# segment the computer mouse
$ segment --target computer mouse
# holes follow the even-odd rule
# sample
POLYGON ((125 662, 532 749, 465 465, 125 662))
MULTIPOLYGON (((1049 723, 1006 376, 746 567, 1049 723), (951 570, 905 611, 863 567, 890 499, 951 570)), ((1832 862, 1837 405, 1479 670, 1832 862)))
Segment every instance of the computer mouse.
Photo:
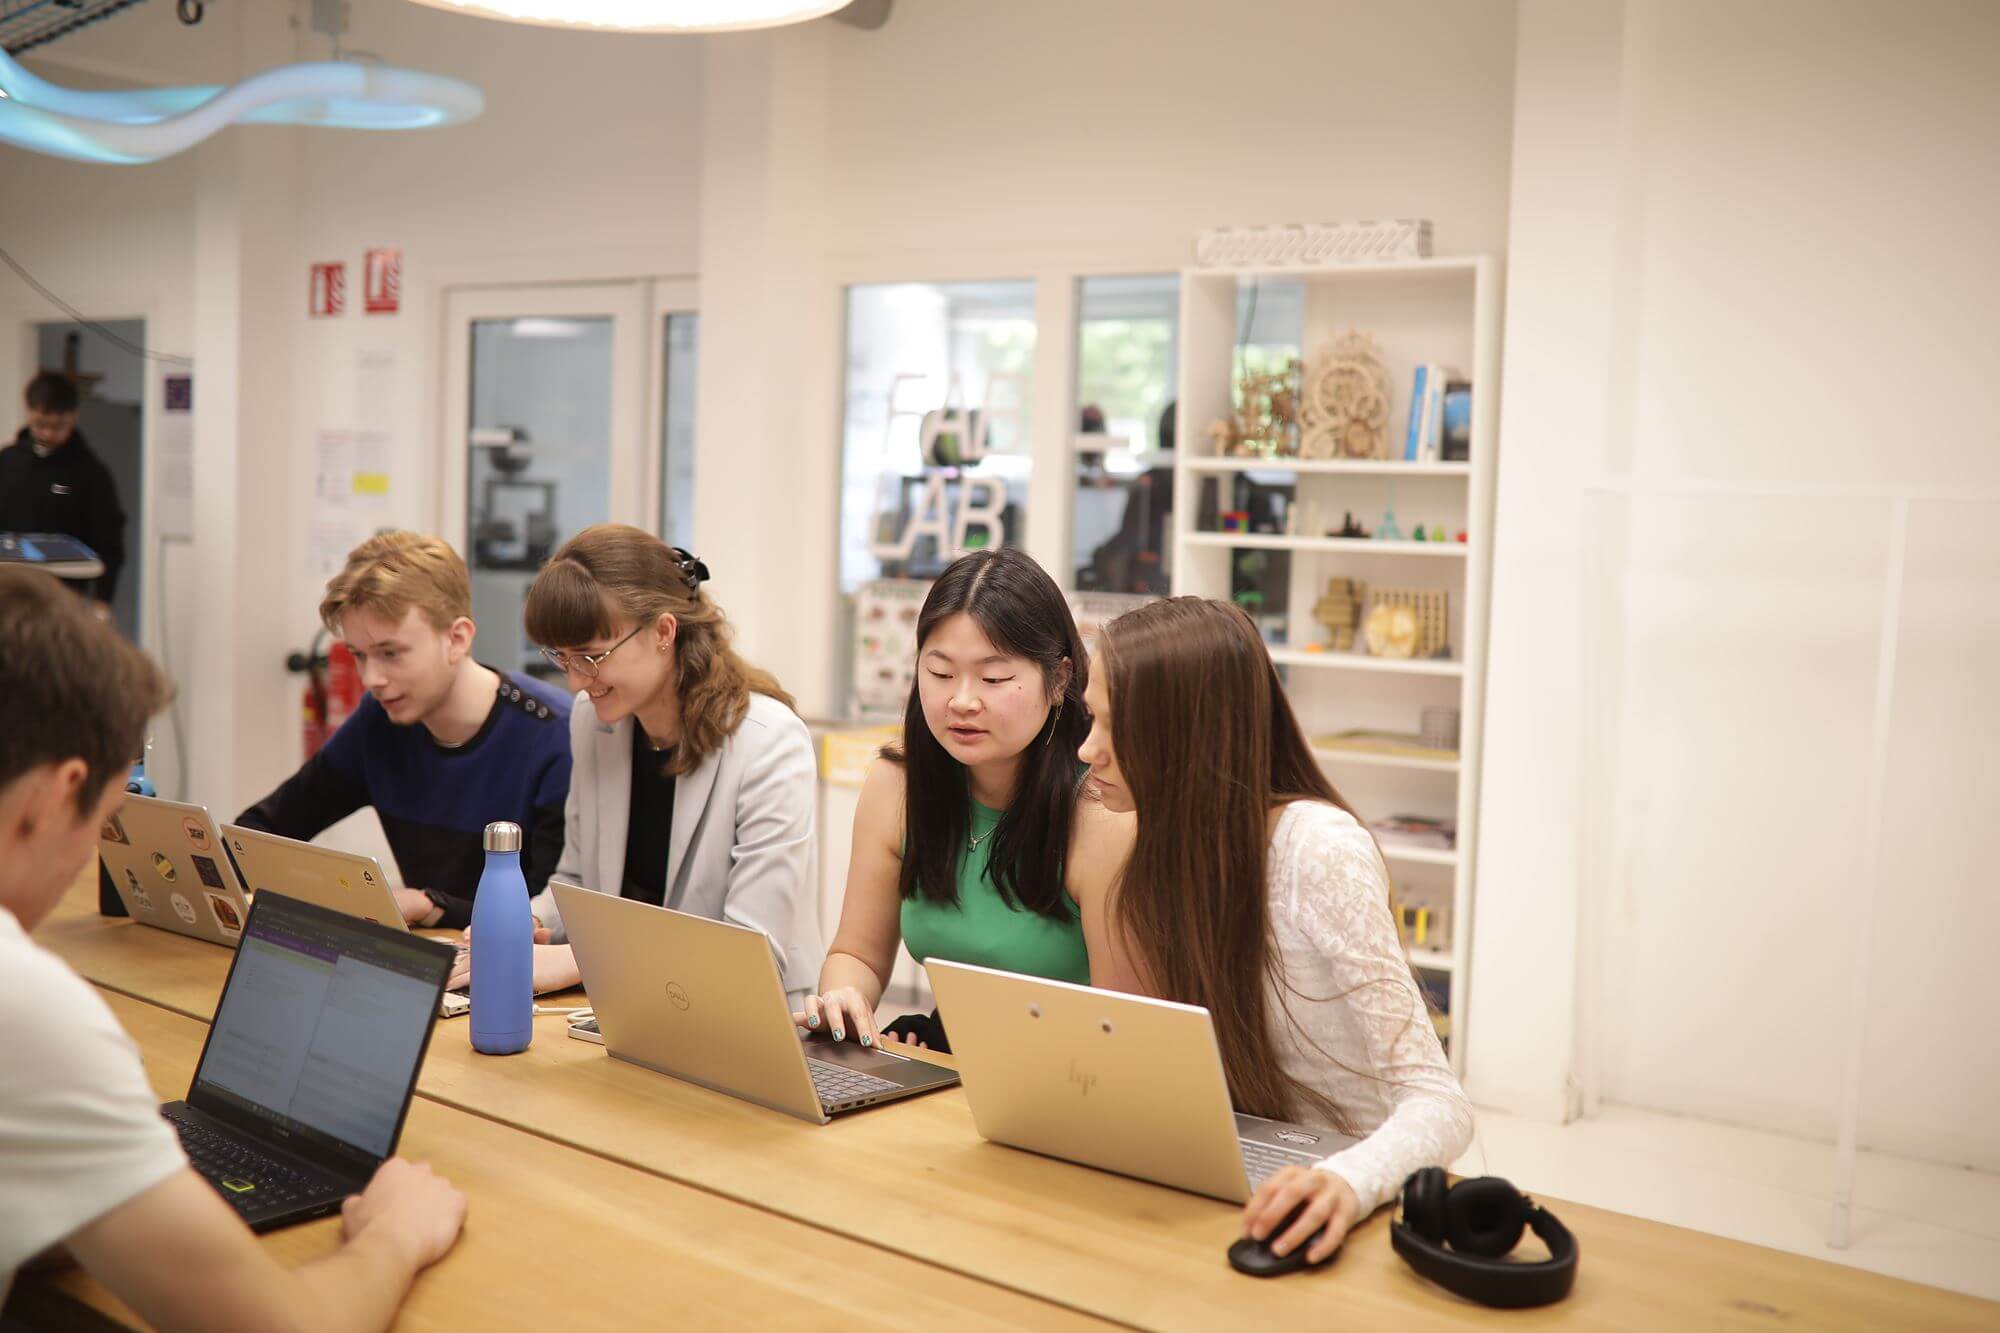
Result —
POLYGON ((1232 1243, 1227 1252, 1228 1261, 1238 1272, 1257 1277, 1276 1277, 1310 1267, 1316 1268, 1332 1261, 1339 1251, 1316 1264, 1307 1264, 1307 1254, 1324 1230, 1314 1234, 1283 1256, 1273 1255, 1269 1243, 1284 1235, 1308 1205, 1303 1201, 1286 1216, 1264 1242, 1245 1236, 1232 1243))

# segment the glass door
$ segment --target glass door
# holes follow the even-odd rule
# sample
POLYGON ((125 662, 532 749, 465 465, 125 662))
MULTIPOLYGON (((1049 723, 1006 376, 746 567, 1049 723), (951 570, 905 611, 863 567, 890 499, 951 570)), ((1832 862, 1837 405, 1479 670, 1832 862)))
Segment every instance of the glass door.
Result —
POLYGON ((506 670, 539 672, 546 667, 524 633, 521 608, 529 581, 562 542, 590 524, 611 521, 649 526, 654 518, 642 480, 649 470, 642 427, 646 407, 648 343, 646 283, 462 289, 448 294, 443 508, 444 533, 468 560, 480 660, 506 670))

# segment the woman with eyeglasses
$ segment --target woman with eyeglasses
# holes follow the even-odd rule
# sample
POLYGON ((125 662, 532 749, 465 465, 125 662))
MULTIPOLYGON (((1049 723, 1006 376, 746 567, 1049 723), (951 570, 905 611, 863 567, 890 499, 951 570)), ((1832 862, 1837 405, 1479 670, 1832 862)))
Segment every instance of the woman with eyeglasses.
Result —
MULTIPOLYGON (((823 953, 816 904, 816 764, 809 734, 777 680, 738 657, 722 610, 700 589, 710 572, 697 558, 634 527, 604 523, 578 533, 538 572, 525 599, 525 628, 576 695, 571 721, 572 776, 566 804, 566 841, 554 876, 601 891, 764 931, 794 1004, 812 987, 823 953)), ((538 926, 533 978, 537 993, 575 985, 580 978, 552 893, 533 900, 538 926)), ((462 958, 453 985, 469 975, 469 954, 462 958)))
MULTIPOLYGON (((907 702, 902 743, 887 748, 866 775, 854 821, 853 847, 841 918, 815 993, 793 1016, 800 1026, 870 1046, 879 1038, 875 1012, 902 942, 920 964, 931 956, 1079 983, 1127 986, 1103 928, 1108 892, 1130 844, 1131 817, 1111 814, 1087 794, 1076 750, 1091 726, 1082 701, 1088 663, 1066 600, 1046 571, 1019 549, 974 551, 951 564, 933 585, 917 619, 917 672, 907 702)), ((892 1025, 918 1044, 939 1047, 945 1034, 934 1020, 892 1025)))

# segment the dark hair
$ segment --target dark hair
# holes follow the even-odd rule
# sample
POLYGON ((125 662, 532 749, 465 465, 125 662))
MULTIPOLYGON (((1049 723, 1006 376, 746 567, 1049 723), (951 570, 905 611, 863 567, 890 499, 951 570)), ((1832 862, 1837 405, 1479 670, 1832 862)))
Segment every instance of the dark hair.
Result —
POLYGON ((147 720, 171 701, 173 687, 152 661, 92 614, 85 601, 44 572, 19 565, 0 565, 0 790, 37 766, 80 758, 87 764, 87 779, 77 798, 80 816, 89 814, 114 780, 121 780, 143 747, 147 720))
POLYGON ((32 411, 67 413, 78 411, 80 402, 78 390, 74 382, 63 373, 43 369, 29 381, 24 393, 26 405, 32 411))
POLYGON ((1118 886, 1112 913, 1160 998, 1207 1007, 1214 1022, 1233 1103, 1243 1112, 1276 1119, 1308 1118, 1353 1133, 1343 1109, 1284 1071, 1269 1014, 1272 982, 1291 995, 1270 923, 1266 882, 1270 810, 1280 803, 1316 800, 1356 814, 1322 773, 1299 727, 1265 645, 1246 613, 1234 605, 1194 596, 1154 602, 1109 621, 1098 641, 1099 668, 1106 673, 1113 749, 1138 814, 1135 844, 1118 886))
MULTIPOLYGON (((1075 915, 1064 889, 1064 869, 1081 781, 1075 753, 1090 729, 1083 698, 1088 663, 1066 599, 1049 575, 1024 551, 1003 547, 969 553, 950 564, 928 593, 917 623, 918 653, 940 623, 957 614, 969 614, 998 652, 1034 662, 1049 690, 1066 663, 1069 669, 1054 716, 1023 753, 1015 794, 990 837, 989 877, 1007 905, 1066 923, 1075 915)), ((947 904, 958 903, 957 873, 968 839, 970 791, 965 767, 945 750, 925 722, 919 684, 912 683, 900 746, 884 747, 883 756, 905 768, 904 852, 899 879, 900 896, 947 904)))
POLYGON ((615 633, 619 617, 645 626, 667 612, 678 622, 675 653, 683 736, 663 771, 674 776, 691 773, 707 755, 719 749, 747 715, 750 693, 762 693, 794 708, 796 703, 771 674, 747 663, 731 647, 732 630, 721 608, 699 589, 708 568, 681 548, 669 547, 652 534, 628 525, 599 524, 585 529, 563 545, 535 577, 524 604, 525 629, 534 643, 553 648, 568 648, 615 633))

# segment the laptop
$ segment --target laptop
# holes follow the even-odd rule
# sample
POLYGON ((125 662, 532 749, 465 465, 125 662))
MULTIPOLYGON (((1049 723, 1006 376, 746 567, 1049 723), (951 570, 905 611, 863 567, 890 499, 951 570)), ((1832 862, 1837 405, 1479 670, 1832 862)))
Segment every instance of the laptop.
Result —
POLYGON ((821 1036, 802 1037, 793 1020, 768 937, 760 931, 598 892, 552 878, 552 891, 609 1054, 691 1083, 816 1123, 826 1123, 832 1116, 955 1084, 959 1075, 936 1064, 821 1036))
POLYGON ((334 1212, 345 1197, 363 1190, 381 1162, 395 1151, 454 956, 452 947, 266 890, 256 894, 186 1099, 162 1106, 193 1166, 254 1230, 264 1231, 334 1212))
POLYGON ((233 948, 240 940, 249 908, 235 870, 205 806, 134 795, 99 828, 99 852, 115 890, 133 921, 233 948))
POLYGON ((268 887, 295 898, 399 930, 407 930, 390 881, 375 858, 225 823, 220 827, 247 887, 254 893, 268 887))
MULTIPOLYGON (((408 931, 389 880, 375 858, 225 823, 221 828, 245 884, 255 893, 270 887, 283 894, 399 931, 408 931)), ((444 994, 439 1005, 442 1017, 458 1017, 469 1013, 469 998, 459 991, 444 994)))
POLYGON ((1333 1131, 1244 1115, 1233 1110, 1210 1015, 1202 1008, 933 959, 926 966, 979 1133, 991 1141, 1237 1203, 1246 1201, 1262 1181, 1286 1165, 1307 1166, 1357 1141, 1333 1131))

